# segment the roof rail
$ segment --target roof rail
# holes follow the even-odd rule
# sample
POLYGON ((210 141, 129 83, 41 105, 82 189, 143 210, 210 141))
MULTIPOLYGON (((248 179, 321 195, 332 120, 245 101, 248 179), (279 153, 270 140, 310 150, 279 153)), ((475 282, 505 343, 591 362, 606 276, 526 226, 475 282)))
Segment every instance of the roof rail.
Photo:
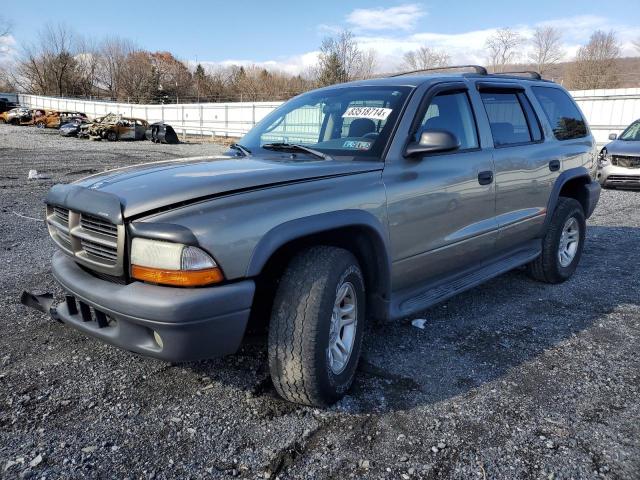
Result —
POLYGON ((477 65, 458 65, 454 66, 449 66, 420 69, 392 74, 387 77, 396 77, 418 73, 425 72, 434 71, 438 71, 456 69, 471 69, 475 71, 475 73, 482 75, 487 75, 488 73, 485 67, 477 65))
POLYGON ((542 77, 540 73, 536 71, 530 71, 526 70, 528 71, 515 71, 499 72, 495 72, 491 74, 494 75, 527 75, 532 78, 539 80, 542 80, 542 77))

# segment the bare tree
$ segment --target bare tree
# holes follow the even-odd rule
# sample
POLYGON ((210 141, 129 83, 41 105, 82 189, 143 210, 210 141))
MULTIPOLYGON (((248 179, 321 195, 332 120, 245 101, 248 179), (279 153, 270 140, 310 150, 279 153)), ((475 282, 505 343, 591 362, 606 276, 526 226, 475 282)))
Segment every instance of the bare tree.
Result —
POLYGON ((564 58, 564 50, 562 46, 562 36, 560 30, 552 26, 544 26, 537 28, 534 32, 531 42, 533 46, 533 50, 529 55, 529 60, 536 65, 538 72, 542 74, 546 73, 549 69, 549 67, 558 63, 564 58))
POLYGON ((417 49, 406 53, 403 58, 403 68, 407 70, 416 70, 443 67, 447 66, 450 62, 450 55, 443 51, 437 50, 427 46, 422 46, 417 49))
POLYGON ((378 59, 375 50, 369 49, 370 50, 363 51, 361 57, 361 62, 358 75, 358 79, 363 79, 372 78, 378 65, 378 59))
POLYGON ((97 53, 99 58, 98 67, 98 87, 102 90, 106 91, 111 98, 118 99, 121 97, 123 86, 123 71, 127 64, 127 57, 136 50, 135 46, 130 40, 112 36, 104 39, 101 43, 97 53))
POLYGON ((318 80, 321 85, 331 84, 325 82, 338 83, 349 81, 358 78, 362 78, 365 64, 363 52, 359 48, 352 32, 348 31, 343 31, 335 36, 325 38, 320 48, 318 76, 318 80))
POLYGON ((11 32, 11 26, 12 28, 11 22, 4 17, 0 15, 0 38, 2 38, 8 36, 11 32))
POLYGON ((76 66, 74 38, 72 31, 60 23, 59 25, 47 25, 38 35, 38 41, 34 44, 25 46, 17 67, 17 77, 25 89, 35 93, 61 95, 68 93, 75 93, 76 89, 76 66))
POLYGON ((618 73, 616 69, 616 62, 620 54, 620 48, 615 31, 606 32, 598 30, 591 35, 589 42, 578 50, 575 60, 570 69, 568 83, 570 88, 581 89, 615 88, 619 83, 618 73))
POLYGON ((522 37, 519 33, 514 31, 509 28, 503 28, 498 30, 487 39, 485 46, 487 50, 489 63, 493 70, 499 72, 504 71, 504 67, 509 64, 515 63, 518 57, 518 47, 522 45, 523 41, 522 37))

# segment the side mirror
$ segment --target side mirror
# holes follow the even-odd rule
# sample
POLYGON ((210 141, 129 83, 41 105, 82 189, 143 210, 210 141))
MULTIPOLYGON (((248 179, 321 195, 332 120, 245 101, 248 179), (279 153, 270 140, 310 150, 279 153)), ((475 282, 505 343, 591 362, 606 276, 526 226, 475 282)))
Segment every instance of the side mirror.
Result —
POLYGON ((460 141, 455 135, 448 131, 442 130, 427 130, 422 133, 419 142, 411 142, 407 147, 405 153, 405 157, 415 156, 421 154, 443 152, 455 150, 461 147, 460 141))
POLYGON ((617 139, 617 134, 615 133, 611 133, 608 138, 610 139, 608 140, 612 140, 612 141, 617 139))

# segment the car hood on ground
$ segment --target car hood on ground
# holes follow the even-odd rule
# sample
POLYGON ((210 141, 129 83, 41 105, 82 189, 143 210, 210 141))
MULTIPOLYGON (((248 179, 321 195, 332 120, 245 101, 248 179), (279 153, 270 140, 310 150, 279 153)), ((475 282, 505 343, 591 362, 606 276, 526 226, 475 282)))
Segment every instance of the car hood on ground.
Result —
POLYGON ((302 155, 293 160, 287 156, 273 158, 245 157, 238 158, 222 156, 218 157, 199 157, 144 164, 106 172, 88 177, 73 183, 79 186, 115 195, 119 198, 122 206, 122 214, 127 218, 165 207, 231 193, 301 181, 382 170, 384 163, 379 161, 325 160, 306 160, 302 155))
POLYGON ((609 155, 621 155, 636 156, 640 156, 640 141, 631 141, 615 140, 608 144, 604 147, 609 155))

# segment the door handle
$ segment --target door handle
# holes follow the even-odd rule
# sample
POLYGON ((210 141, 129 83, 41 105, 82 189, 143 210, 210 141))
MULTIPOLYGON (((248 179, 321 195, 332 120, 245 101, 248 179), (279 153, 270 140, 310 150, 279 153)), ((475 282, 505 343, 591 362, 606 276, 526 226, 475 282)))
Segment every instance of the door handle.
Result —
POLYGON ((483 171, 478 173, 478 181, 480 185, 487 185, 492 183, 493 181, 493 172, 491 171, 483 171))
POLYGON ((559 170, 561 165, 559 160, 551 160, 549 163, 549 170, 552 171, 557 171, 559 170))

